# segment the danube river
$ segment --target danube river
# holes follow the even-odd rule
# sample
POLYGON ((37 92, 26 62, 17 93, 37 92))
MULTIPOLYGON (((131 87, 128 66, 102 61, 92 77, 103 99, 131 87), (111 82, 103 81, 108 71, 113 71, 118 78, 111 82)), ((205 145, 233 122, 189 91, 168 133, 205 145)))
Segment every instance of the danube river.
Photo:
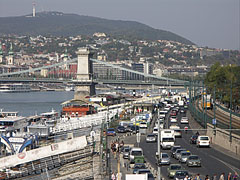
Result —
POLYGON ((20 115, 24 116, 28 116, 42 113, 51 111, 53 109, 59 112, 61 111, 61 103, 67 100, 73 99, 74 95, 73 91, 66 92, 68 91, 57 92, 53 91, 48 91, 50 92, 38 92, 18 93, 0 93, 0 109, 3 109, 3 111, 18 111, 20 115))

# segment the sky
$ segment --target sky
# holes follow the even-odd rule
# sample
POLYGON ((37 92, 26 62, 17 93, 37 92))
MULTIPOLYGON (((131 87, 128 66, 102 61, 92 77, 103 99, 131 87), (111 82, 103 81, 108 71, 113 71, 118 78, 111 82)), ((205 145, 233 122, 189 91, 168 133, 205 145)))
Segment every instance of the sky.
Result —
MULTIPOLYGON (((206 46, 214 48, 233 49, 240 50, 240 0, 35 0, 37 12, 42 11, 57 11, 67 13, 75 13, 81 15, 85 15, 99 17, 116 20, 126 20, 137 21, 148 25, 154 28, 170 31, 182 36, 188 39, 199 46, 206 46)), ((33 0, 0 0, 0 17, 25 15, 32 13, 32 4, 33 0)))

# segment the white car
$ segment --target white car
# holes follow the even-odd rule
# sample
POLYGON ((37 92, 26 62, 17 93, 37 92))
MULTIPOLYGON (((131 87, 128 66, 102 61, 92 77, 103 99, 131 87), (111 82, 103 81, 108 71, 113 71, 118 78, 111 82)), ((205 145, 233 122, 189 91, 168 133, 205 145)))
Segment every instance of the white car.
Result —
POLYGON ((165 106, 164 111, 167 111, 167 113, 170 109, 170 107, 166 107, 165 106))
POLYGON ((206 146, 206 147, 210 147, 210 140, 209 136, 198 136, 197 141, 196 143, 197 147, 206 146))
POLYGON ((158 127, 154 127, 152 134, 158 135, 158 127))
POLYGON ((171 116, 170 119, 171 124, 172 123, 176 123, 177 121, 177 117, 175 116, 171 116))
POLYGON ((188 121, 188 117, 182 117, 180 122, 182 123, 180 124, 188 124, 189 122, 188 121))

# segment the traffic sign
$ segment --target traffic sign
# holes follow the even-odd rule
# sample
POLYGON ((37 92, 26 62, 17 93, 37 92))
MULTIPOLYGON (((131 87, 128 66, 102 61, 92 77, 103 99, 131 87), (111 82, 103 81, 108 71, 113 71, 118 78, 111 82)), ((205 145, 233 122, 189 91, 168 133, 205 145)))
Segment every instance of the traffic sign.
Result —
POLYGON ((149 118, 149 114, 147 114, 145 116, 147 120, 149 118))
POLYGON ((215 125, 216 125, 217 121, 216 123, 216 119, 212 119, 212 124, 215 125))

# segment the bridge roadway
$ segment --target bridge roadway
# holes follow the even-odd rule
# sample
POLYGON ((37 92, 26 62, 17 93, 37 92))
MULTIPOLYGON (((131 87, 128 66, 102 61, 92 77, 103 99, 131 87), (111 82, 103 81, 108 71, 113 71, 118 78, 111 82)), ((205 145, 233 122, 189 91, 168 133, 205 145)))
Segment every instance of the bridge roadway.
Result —
MULTIPOLYGON (((205 178, 205 175, 213 176, 216 173, 219 177, 222 172, 225 172, 226 176, 229 172, 236 172, 240 173, 240 158, 236 159, 233 157, 228 156, 226 152, 222 152, 213 148, 214 147, 206 148, 197 148, 196 145, 190 144, 189 141, 190 138, 193 133, 190 129, 187 134, 183 133, 181 138, 177 138, 175 144, 187 149, 188 150, 193 154, 197 155, 201 158, 202 166, 203 167, 192 167, 190 168, 185 165, 187 164, 182 164, 183 167, 187 170, 194 176, 198 173, 200 174, 202 179, 205 178)), ((141 139, 140 147, 143 148, 144 154, 145 156, 152 165, 157 170, 155 154, 157 151, 157 143, 147 143, 145 142, 145 138, 146 137, 142 138, 141 139)), ((161 169, 162 176, 167 178, 167 170, 168 166, 162 166, 161 169)), ((165 124, 165 127, 169 127, 169 113, 166 117, 167 120, 165 124)), ((178 164, 180 163, 175 159, 171 157, 171 163, 178 164)), ((170 150, 161 150, 161 152, 165 152, 166 154, 167 152, 170 157, 170 150)), ((182 115, 178 115, 177 117, 179 122, 182 115)), ((180 125, 182 124, 178 123, 182 129, 183 129, 185 125, 180 125)), ((190 120, 190 125, 197 122, 191 122, 190 120)))
POLYGON ((67 83, 72 84, 70 83, 78 82, 81 84, 87 84, 90 82, 92 82, 98 84, 113 84, 118 85, 116 84, 123 85, 151 85, 168 86, 183 86, 186 84, 182 82, 173 82, 162 80, 147 81, 133 80, 119 80, 101 79, 95 79, 91 81, 87 80, 81 80, 75 81, 71 79, 55 78, 18 78, 14 77, 12 78, 4 77, 0 77, 0 83, 67 83))

